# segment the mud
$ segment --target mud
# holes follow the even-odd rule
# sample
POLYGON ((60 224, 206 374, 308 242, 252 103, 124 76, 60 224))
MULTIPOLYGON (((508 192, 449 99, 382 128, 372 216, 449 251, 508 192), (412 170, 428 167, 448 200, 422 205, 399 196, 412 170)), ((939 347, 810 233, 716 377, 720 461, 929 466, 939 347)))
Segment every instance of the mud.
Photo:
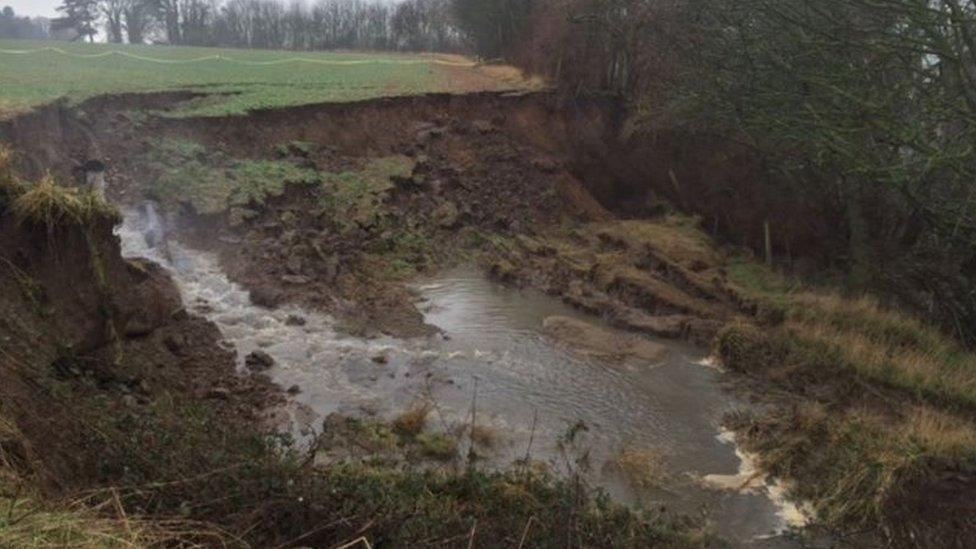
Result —
POLYGON ((112 233, 113 219, 101 219, 88 228, 37 226, 17 221, 8 211, 0 213, 0 311, 2 367, 0 371, 0 395, 8 419, 14 420, 28 441, 22 457, 30 463, 40 456, 45 466, 35 471, 44 486, 83 486, 98 475, 98 457, 84 452, 90 427, 63 405, 64 390, 80 398, 100 399, 114 414, 140 408, 149 409, 174 394, 194 395, 203 403, 219 400, 218 413, 261 421, 265 410, 281 400, 275 388, 266 379, 234 376, 233 354, 220 345, 221 335, 214 325, 185 311, 173 282, 162 268, 152 263, 122 259, 118 241, 112 233), (63 385, 61 393, 50 392, 51 383, 63 385))
MULTIPOLYGON (((279 161, 329 176, 317 185, 290 184, 266 199, 202 214, 180 199, 160 204, 157 215, 168 233, 153 240, 173 241, 173 250, 152 248, 163 264, 178 265, 181 248, 215 259, 204 271, 220 271, 222 292, 233 297, 228 309, 207 300, 182 304, 164 272, 149 262, 115 259, 117 276, 154 281, 135 294, 118 293, 118 316, 124 351, 125 387, 137 387, 136 406, 153 402, 152 387, 163 387, 216 403, 222 412, 287 423, 306 434, 315 431, 306 404, 339 388, 308 389, 322 385, 291 379, 287 397, 262 375, 239 375, 242 354, 276 346, 262 338, 265 330, 311 334, 325 325, 333 338, 331 318, 342 335, 415 339, 438 333, 418 308, 415 281, 459 263, 473 263, 499 282, 546 292, 585 314, 600 317, 629 334, 586 328, 560 317, 547 322, 550 333, 591 357, 638 363, 648 369, 671 357, 648 335, 708 344, 721 326, 743 314, 743 305, 728 283, 724 269, 728 258, 719 252, 694 219, 675 215, 627 221, 598 201, 580 178, 576 144, 597 135, 604 122, 593 108, 564 109, 548 94, 479 93, 462 96, 425 96, 255 112, 245 117, 171 120, 145 111, 170 108, 195 96, 159 94, 113 100, 91 100, 76 111, 57 105, 3 127, 4 135, 18 144, 25 174, 50 161, 55 171, 78 183, 78 169, 92 159, 107 165, 108 197, 129 212, 160 198, 156 184, 167 168, 150 161, 161 139, 192 140, 204 148, 193 160, 215 170, 243 160, 279 161), (373 162, 403 158, 410 169, 385 178, 364 200, 343 204, 335 178, 368 171, 373 162), (214 318, 226 331, 253 320, 258 334, 241 338, 250 347, 233 350, 222 344, 220 330, 201 317, 214 318), (226 316, 254 305, 268 312, 241 320, 226 316), (161 310, 140 308, 146 302, 158 303, 161 310)), ((395 357, 357 357, 388 340, 361 343, 353 369, 370 360, 397 375, 403 372, 395 357)), ((332 361, 331 351, 306 341, 283 350, 297 364, 302 354, 332 361)), ((109 339, 96 329, 85 347, 109 362, 109 339)), ((344 371, 352 382, 374 386, 396 382, 344 371)), ((263 361, 263 372, 296 369, 295 365, 263 361)), ((119 256, 118 242, 104 235, 112 258, 119 256)), ((71 287, 71 271, 51 286, 71 287)))

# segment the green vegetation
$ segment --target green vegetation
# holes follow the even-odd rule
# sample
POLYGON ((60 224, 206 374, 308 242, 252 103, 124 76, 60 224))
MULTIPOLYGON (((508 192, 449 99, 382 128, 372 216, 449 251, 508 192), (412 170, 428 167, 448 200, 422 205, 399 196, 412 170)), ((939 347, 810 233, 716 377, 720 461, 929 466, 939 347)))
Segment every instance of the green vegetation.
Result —
POLYGON ((457 441, 448 435, 441 433, 421 433, 415 437, 423 455, 430 458, 443 461, 450 461, 458 456, 457 441))
POLYGON ((48 51, 20 55, 0 54, 0 71, 4 76, 4 84, 0 92, 0 113, 15 113, 65 97, 75 102, 106 93, 161 91, 181 89, 220 94, 216 98, 189 105, 173 115, 212 116, 243 113, 249 110, 322 102, 353 101, 385 96, 448 91, 450 83, 424 57, 393 54, 375 54, 307 52, 302 53, 259 50, 230 50, 209 48, 0 40, 0 49, 15 50, 55 47, 77 54, 90 55, 114 51, 123 51, 136 57, 114 55, 92 58, 77 57, 48 51), (260 63, 296 57, 309 58, 319 63, 287 63, 264 65, 250 65, 231 62, 226 59, 260 63), (191 62, 186 61, 218 55, 223 58, 191 62), (164 60, 169 62, 153 62, 138 57, 164 60))
POLYGON ((161 173, 153 188, 153 192, 158 199, 169 205, 188 204, 199 214, 216 214, 224 212, 232 207, 261 206, 268 198, 281 196, 287 184, 316 184, 321 179, 314 170, 298 167, 289 161, 249 160, 230 159, 219 153, 209 154, 202 145, 194 141, 167 138, 158 142, 150 154, 150 164, 161 173))
POLYGON ((284 157, 293 155, 297 156, 306 157, 313 151, 315 144, 311 142, 305 141, 294 140, 287 143, 283 143, 278 145, 275 150, 279 156, 284 157))
MULTIPOLYGON (((23 548, 67 541, 106 547, 162 543, 175 544, 200 543, 234 547, 271 546, 302 538, 306 544, 331 545, 363 536, 374 546, 414 546, 474 537, 476 543, 517 544, 521 538, 532 547, 564 547, 569 540, 588 546, 645 547, 659 542, 678 547, 705 545, 693 528, 655 515, 639 513, 609 502, 603 495, 591 500, 579 484, 524 470, 495 473, 470 470, 463 474, 438 469, 395 466, 378 457, 309 468, 287 442, 255 434, 252 427, 174 392, 161 397, 151 407, 119 408, 118 395, 93 393, 83 382, 44 381, 59 399, 47 412, 57 417, 70 406, 72 421, 88 439, 85 452, 77 457, 98 467, 74 471, 74 485, 86 471, 96 471, 86 504, 103 503, 95 510, 81 503, 63 508, 17 489, 12 470, 0 462, 0 501, 15 520, 0 519, 0 540, 23 548)), ((388 427, 352 421, 362 448, 381 452, 395 448, 397 438, 388 427)), ((438 460, 455 457, 453 440, 444 435, 421 436, 423 454, 438 460)), ((0 449, 14 449, 12 437, 0 439, 0 449)))
POLYGON ((370 160, 359 170, 324 175, 325 190, 322 200, 322 207, 331 214, 334 221, 343 231, 358 227, 374 227, 380 220, 380 210, 389 190, 393 188, 393 177, 409 177, 414 167, 414 161, 407 156, 392 156, 370 160))

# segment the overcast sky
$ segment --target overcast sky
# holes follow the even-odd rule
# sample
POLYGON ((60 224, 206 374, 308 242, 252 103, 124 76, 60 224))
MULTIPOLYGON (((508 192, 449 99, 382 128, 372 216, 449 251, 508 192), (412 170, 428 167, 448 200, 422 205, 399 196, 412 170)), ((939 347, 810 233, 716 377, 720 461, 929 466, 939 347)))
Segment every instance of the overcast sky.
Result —
POLYGON ((30 16, 39 16, 52 17, 57 15, 55 8, 60 4, 60 0, 0 0, 0 7, 9 6, 13 8, 16 14, 30 16))

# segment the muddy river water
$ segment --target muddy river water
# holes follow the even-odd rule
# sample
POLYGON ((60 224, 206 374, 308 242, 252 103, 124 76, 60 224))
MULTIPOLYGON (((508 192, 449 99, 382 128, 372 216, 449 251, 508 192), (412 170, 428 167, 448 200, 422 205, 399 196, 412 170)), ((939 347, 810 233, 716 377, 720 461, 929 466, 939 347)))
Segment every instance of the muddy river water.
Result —
POLYGON ((125 256, 154 259, 170 270, 188 308, 215 322, 243 365, 245 355, 260 348, 276 360, 268 375, 284 388, 299 386, 297 426, 316 430, 324 417, 332 412, 390 420, 419 400, 435 403, 430 429, 463 431, 474 413, 475 424, 493 434, 494 444, 478 450, 484 467, 505 467, 523 458, 545 463, 558 472, 577 471, 624 503, 660 507, 706 517, 714 531, 742 543, 785 544, 776 536, 803 520, 795 507, 781 499, 779 488, 752 471, 751 458, 737 449, 733 438, 719 428, 723 414, 742 405, 720 387, 721 372, 709 363, 705 350, 671 341, 661 341, 670 351, 661 365, 624 365, 585 357, 541 334, 542 321, 555 314, 597 323, 547 295, 494 284, 473 267, 456 268, 416 283, 417 305, 429 323, 443 330, 441 335, 411 340, 354 338, 337 333, 329 316, 289 306, 270 311, 251 304, 247 291, 227 279, 213 254, 189 249, 159 236, 165 232, 152 207, 128 210, 118 231, 125 256), (584 426, 571 446, 557 442, 575 425, 584 426))

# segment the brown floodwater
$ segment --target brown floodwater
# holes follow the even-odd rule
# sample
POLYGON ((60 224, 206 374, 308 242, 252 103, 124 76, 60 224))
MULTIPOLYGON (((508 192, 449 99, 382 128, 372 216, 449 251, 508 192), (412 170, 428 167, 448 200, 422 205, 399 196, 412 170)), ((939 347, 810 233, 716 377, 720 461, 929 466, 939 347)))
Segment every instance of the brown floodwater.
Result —
MULTIPOLYGON (((354 338, 338 333, 330 316, 292 306, 269 310, 251 305, 247 291, 225 277, 215 255, 187 248, 166 237, 163 222, 151 206, 127 211, 119 231, 124 255, 152 258, 170 270, 188 307, 218 325, 228 346, 236 350, 242 369, 244 356, 257 348, 269 353, 277 363, 267 374, 283 387, 299 386, 302 392, 294 397, 304 412, 299 422, 308 435, 331 412, 390 420, 420 399, 436 404, 429 429, 468 433, 472 415, 478 428, 491 434, 492 445, 476 447, 480 466, 500 469, 526 457, 560 474, 580 473, 592 485, 606 490, 614 499, 631 505, 661 508, 705 517, 714 531, 741 543, 788 544, 780 534, 803 522, 803 514, 782 498, 782 489, 754 471, 751 458, 736 447, 734 438, 720 429, 723 415, 744 405, 722 387, 722 371, 711 364, 704 349, 672 341, 657 341, 669 348, 666 360, 656 364, 622 363, 587 357, 541 333, 543 321, 551 315, 568 316, 599 325, 599 319, 584 316, 551 296, 493 283, 474 267, 459 267, 415 283, 419 306, 427 322, 440 328, 442 335, 411 340, 354 338), (288 316, 302 316, 306 324, 295 327, 288 316)), ((468 439, 462 435, 462 455, 467 455, 468 439)))

